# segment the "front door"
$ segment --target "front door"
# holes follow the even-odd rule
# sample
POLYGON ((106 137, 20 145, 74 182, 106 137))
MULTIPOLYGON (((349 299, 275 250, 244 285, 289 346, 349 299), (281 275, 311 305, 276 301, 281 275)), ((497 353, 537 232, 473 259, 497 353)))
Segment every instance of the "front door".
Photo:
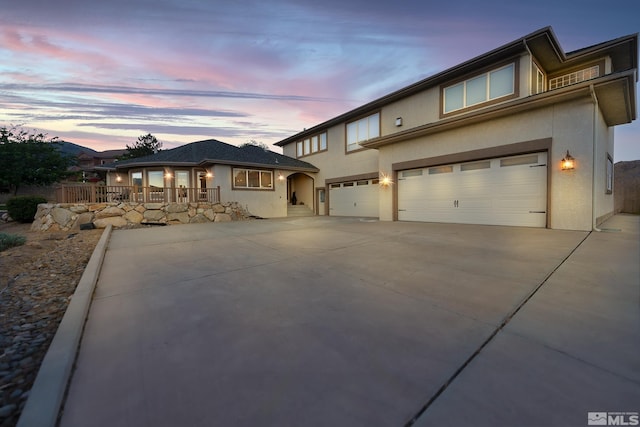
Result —
POLYGON ((324 188, 321 188, 317 189, 317 207, 316 214, 319 215, 325 215, 325 199, 326 195, 325 190, 324 188))

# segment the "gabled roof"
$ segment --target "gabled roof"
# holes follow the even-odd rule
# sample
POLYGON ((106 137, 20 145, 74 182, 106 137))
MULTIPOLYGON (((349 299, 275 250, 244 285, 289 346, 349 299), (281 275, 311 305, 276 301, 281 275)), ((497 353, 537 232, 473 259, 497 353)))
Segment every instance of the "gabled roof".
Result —
POLYGON ((264 167, 304 171, 317 172, 317 168, 310 163, 282 155, 256 146, 250 145, 239 147, 215 140, 209 139, 188 144, 172 149, 160 151, 152 155, 125 160, 95 168, 108 170, 127 169, 135 167, 166 166, 202 166, 208 164, 223 164, 256 167, 264 167))
MULTIPOLYGON (((606 54, 612 58, 612 73, 621 73, 625 71, 637 69, 638 33, 622 37, 568 53, 564 53, 551 27, 545 27, 521 38, 401 89, 366 104, 278 142, 275 146, 284 146, 319 132, 327 128, 350 120, 371 112, 391 103, 464 76, 484 67, 509 58, 530 50, 544 69, 550 73, 569 67, 574 63, 582 63, 591 59, 599 58, 606 54)), ((635 119, 635 103, 629 116, 635 119)), ((637 81, 637 72, 634 79, 637 81)))

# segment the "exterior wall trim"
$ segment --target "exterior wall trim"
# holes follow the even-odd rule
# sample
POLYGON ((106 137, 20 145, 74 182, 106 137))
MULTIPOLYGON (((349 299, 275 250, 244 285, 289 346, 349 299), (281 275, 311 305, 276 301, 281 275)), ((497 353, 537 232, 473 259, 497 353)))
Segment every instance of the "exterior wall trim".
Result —
POLYGON ((429 167, 447 164, 458 163, 515 155, 544 151, 550 151, 552 144, 552 138, 544 138, 535 140, 527 141, 481 149, 462 152, 422 159, 417 159, 408 161, 393 163, 391 169, 395 172, 403 170, 429 167))
POLYGON ((334 178, 329 179, 325 179, 325 186, 335 183, 339 183, 349 181, 355 181, 369 179, 375 179, 379 178, 379 174, 376 170, 376 172, 367 173, 355 175, 345 176, 334 178))

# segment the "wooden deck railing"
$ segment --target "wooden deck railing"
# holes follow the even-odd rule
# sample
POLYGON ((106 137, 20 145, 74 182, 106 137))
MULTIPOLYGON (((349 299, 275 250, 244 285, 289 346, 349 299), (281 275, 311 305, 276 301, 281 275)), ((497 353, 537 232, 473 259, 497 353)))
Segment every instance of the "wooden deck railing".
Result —
POLYGON ((56 202, 61 203, 93 203, 116 202, 131 202, 138 203, 161 202, 167 203, 174 202, 178 203, 199 202, 220 203, 220 187, 208 188, 170 188, 130 186, 114 186, 87 184, 70 185, 66 184, 56 189, 56 202))

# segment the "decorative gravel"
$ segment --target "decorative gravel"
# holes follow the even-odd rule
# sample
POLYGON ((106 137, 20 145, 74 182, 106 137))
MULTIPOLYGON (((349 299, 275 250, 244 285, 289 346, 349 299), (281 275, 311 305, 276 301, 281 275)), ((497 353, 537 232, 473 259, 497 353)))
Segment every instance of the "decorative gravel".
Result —
POLYGON ((0 427, 7 427, 16 425, 42 361, 84 270, 101 235, 103 230, 43 233, 29 231, 30 224, 0 223, 0 232, 25 236, 27 240, 26 244, 0 252, 0 427))

